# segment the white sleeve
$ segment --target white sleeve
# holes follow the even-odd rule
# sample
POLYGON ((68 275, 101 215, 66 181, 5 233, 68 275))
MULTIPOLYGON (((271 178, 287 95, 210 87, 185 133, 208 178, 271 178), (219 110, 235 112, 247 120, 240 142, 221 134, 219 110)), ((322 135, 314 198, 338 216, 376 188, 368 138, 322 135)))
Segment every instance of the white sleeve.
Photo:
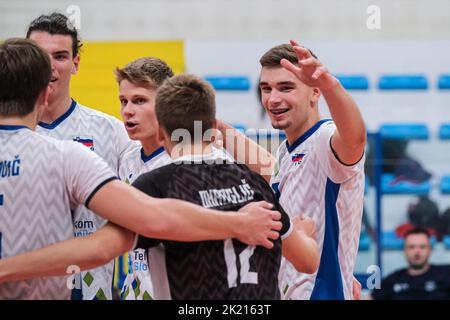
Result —
POLYGON ((336 129, 334 122, 327 122, 322 125, 317 140, 317 152, 319 160, 328 177, 335 183, 342 183, 352 178, 355 174, 364 170, 365 155, 363 154, 360 160, 354 164, 349 165, 342 163, 333 150, 331 144, 331 139, 336 129))
POLYGON ((139 161, 140 152, 140 148, 137 144, 134 147, 129 150, 121 157, 119 161, 120 165, 118 169, 118 173, 119 177, 122 181, 126 181, 128 177, 131 172, 131 168, 135 165, 137 161, 139 161))
POLYGON ((105 161, 92 151, 84 146, 74 142, 68 141, 64 141, 63 149, 64 165, 64 178, 68 192, 71 204, 76 205, 81 204, 86 205, 92 196, 106 183, 117 178, 105 161))

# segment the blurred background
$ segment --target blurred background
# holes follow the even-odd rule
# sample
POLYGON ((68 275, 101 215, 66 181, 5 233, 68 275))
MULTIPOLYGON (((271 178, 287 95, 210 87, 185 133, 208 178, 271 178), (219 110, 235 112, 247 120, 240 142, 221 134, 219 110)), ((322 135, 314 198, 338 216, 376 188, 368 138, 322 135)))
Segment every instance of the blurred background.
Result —
MULTIPOLYGON (((72 80, 72 96, 81 103, 120 117, 117 87, 111 70, 141 56, 156 56, 167 61, 177 73, 186 72, 195 73, 211 81, 217 91, 217 116, 241 129, 271 129, 270 124, 259 103, 257 93, 260 56, 272 46, 294 39, 309 47, 350 92, 359 105, 367 125, 369 140, 367 149, 365 211, 358 258, 355 272, 364 284, 371 265, 380 266, 383 276, 406 265, 402 250, 403 245, 402 234, 413 224, 432 230, 434 251, 431 258, 432 263, 450 263, 450 0, 316 0, 312 1, 292 0, 141 0, 121 1, 89 0, 67 1, 63 0, 19 1, 0 0, 0 40, 15 36, 24 36, 29 22, 39 15, 57 11, 65 13, 79 29, 83 43, 80 71, 72 80)), ((322 117, 330 116, 326 105, 321 101, 322 117)), ((275 148, 280 141, 275 137, 270 145, 275 148)), ((253 130, 249 135, 258 140, 253 130)))

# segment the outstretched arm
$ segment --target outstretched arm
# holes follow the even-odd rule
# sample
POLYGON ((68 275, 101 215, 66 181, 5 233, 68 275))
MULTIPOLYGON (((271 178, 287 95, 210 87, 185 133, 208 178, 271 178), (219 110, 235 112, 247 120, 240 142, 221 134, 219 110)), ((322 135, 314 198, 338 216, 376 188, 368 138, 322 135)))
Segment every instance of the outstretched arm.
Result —
POLYGON ((352 164, 358 161, 362 156, 364 151, 366 139, 366 131, 364 121, 356 103, 340 83, 327 69, 320 61, 313 57, 308 49, 300 46, 294 41, 290 41, 297 56, 300 65, 297 66, 285 59, 281 60, 281 65, 285 68, 293 73, 297 78, 310 87, 317 87, 322 93, 329 107, 330 112, 337 128, 336 132, 333 134, 331 143, 334 150, 342 162, 346 164, 352 164))
POLYGON ((115 257, 131 249, 133 244, 135 234, 130 231, 111 223, 108 223, 98 231, 87 237, 79 237, 64 241, 33 251, 3 259, 0 259, 0 282, 24 280, 31 278, 64 275, 68 275, 68 266, 75 266, 82 270, 90 269, 105 264, 115 257))
POLYGON ((227 212, 208 209, 181 200, 152 198, 139 190, 120 181, 114 180, 106 184, 95 193, 88 205, 90 209, 112 222, 147 237, 165 240, 186 241, 220 240, 230 238, 236 238, 249 245, 261 245, 269 249, 273 247, 272 239, 277 239, 279 235, 277 231, 281 229, 280 213, 266 208, 273 205, 262 202, 260 206, 248 211, 238 213, 234 212, 227 212))
POLYGON ((297 271, 300 272, 311 274, 317 271, 320 261, 318 246, 313 236, 315 233, 314 221, 310 218, 301 218, 298 216, 292 220, 294 228, 289 236, 282 241, 282 252, 284 257, 293 264, 297 271))
POLYGON ((259 174, 269 183, 273 169, 276 160, 270 152, 251 139, 228 124, 222 121, 217 119, 217 127, 220 131, 222 135, 224 148, 232 155, 237 162, 247 165, 249 169, 259 174))

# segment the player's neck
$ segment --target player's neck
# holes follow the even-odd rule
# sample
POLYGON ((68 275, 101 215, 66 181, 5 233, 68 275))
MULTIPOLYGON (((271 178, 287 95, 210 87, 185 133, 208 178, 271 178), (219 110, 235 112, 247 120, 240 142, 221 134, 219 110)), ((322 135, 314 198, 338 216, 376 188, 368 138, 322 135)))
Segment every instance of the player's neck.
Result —
POLYGON ((318 113, 313 116, 309 117, 305 122, 297 126, 290 128, 285 129, 285 132, 289 145, 291 145, 300 137, 305 133, 312 127, 320 120, 320 116, 318 113))
POLYGON ((37 122, 37 117, 35 112, 33 112, 23 117, 14 116, 10 116, 4 117, 6 116, 0 116, 0 125, 19 126, 25 126, 33 130, 36 128, 37 122))
POLYGON ((430 268, 430 264, 428 262, 427 264, 423 266, 423 267, 419 269, 415 269, 410 267, 408 269, 408 274, 412 276, 418 276, 423 274, 427 272, 430 268))
POLYGON ((142 146, 143 150, 145 156, 149 156, 159 148, 163 145, 158 141, 155 139, 149 139, 147 140, 141 140, 140 142, 142 146))
POLYGON ((208 143, 198 143, 200 144, 196 144, 178 145, 172 146, 172 148, 170 151, 171 156, 172 160, 175 160, 182 157, 189 156, 202 155, 209 154, 213 151, 212 146, 212 144, 208 143))
POLYGON ((60 97, 50 97, 49 99, 49 103, 44 112, 40 120, 45 123, 51 123, 63 115, 70 107, 72 103, 72 101, 69 95, 64 95, 60 97))

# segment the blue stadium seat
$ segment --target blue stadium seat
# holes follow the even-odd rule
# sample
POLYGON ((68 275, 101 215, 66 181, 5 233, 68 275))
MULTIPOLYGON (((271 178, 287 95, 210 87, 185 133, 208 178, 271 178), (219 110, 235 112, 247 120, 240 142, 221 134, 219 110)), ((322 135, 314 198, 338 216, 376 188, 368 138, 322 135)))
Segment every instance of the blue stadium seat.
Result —
POLYGON ((401 250, 403 249, 404 241, 402 238, 398 238, 394 231, 383 231, 382 236, 382 247, 387 250, 401 250))
POLYGON ((442 90, 445 90, 450 89, 450 74, 443 74, 439 76, 438 81, 438 88, 442 90))
MULTIPOLYGON (((382 236, 382 245, 385 250, 403 250, 404 244, 404 239, 402 238, 397 237, 395 231, 383 231, 382 236)), ((431 236, 430 239, 430 244, 433 249, 436 244, 437 244, 437 239, 435 236, 431 236)))
POLYGON ((359 245, 359 251, 367 251, 370 249, 371 239, 369 235, 365 232, 361 232, 360 236, 359 245))
POLYGON ((430 239, 430 244, 433 249, 436 244, 438 242, 436 237, 435 236, 431 236, 430 239))
POLYGON ((448 235, 447 235, 443 237, 443 242, 446 249, 450 249, 450 236, 448 235))
POLYGON ((441 124, 439 128, 439 138, 442 140, 449 140, 450 138, 450 123, 443 123, 445 124, 441 124))
POLYGON ((381 180, 381 187, 382 193, 387 194, 411 194, 424 195, 428 194, 431 188, 431 183, 428 181, 421 183, 414 183, 407 181, 403 181, 395 182, 395 176, 392 174, 386 174, 388 173, 382 175, 381 180))
POLYGON ((440 189, 441 193, 446 194, 450 194, 450 175, 446 175, 441 177, 440 185, 440 189))
POLYGON ((382 138, 399 139, 408 139, 427 140, 429 137, 429 130, 426 124, 420 123, 394 123, 390 124, 385 124, 381 125, 379 131, 382 138))
POLYGON ((363 75, 336 75, 336 77, 341 83, 344 88, 348 90, 368 90, 369 88, 369 82, 367 76, 363 75))
POLYGON ((378 84, 378 88, 381 90, 424 90, 428 89, 428 82, 427 78, 423 75, 384 75, 380 77, 378 84))
POLYGON ((249 77, 245 76, 205 76, 204 79, 211 83, 215 90, 221 90, 244 91, 248 91, 250 88, 250 81, 249 77))
POLYGON ((241 124, 234 124, 230 125, 232 126, 237 130, 243 133, 246 133, 244 132, 248 129, 247 128, 245 125, 241 124))

